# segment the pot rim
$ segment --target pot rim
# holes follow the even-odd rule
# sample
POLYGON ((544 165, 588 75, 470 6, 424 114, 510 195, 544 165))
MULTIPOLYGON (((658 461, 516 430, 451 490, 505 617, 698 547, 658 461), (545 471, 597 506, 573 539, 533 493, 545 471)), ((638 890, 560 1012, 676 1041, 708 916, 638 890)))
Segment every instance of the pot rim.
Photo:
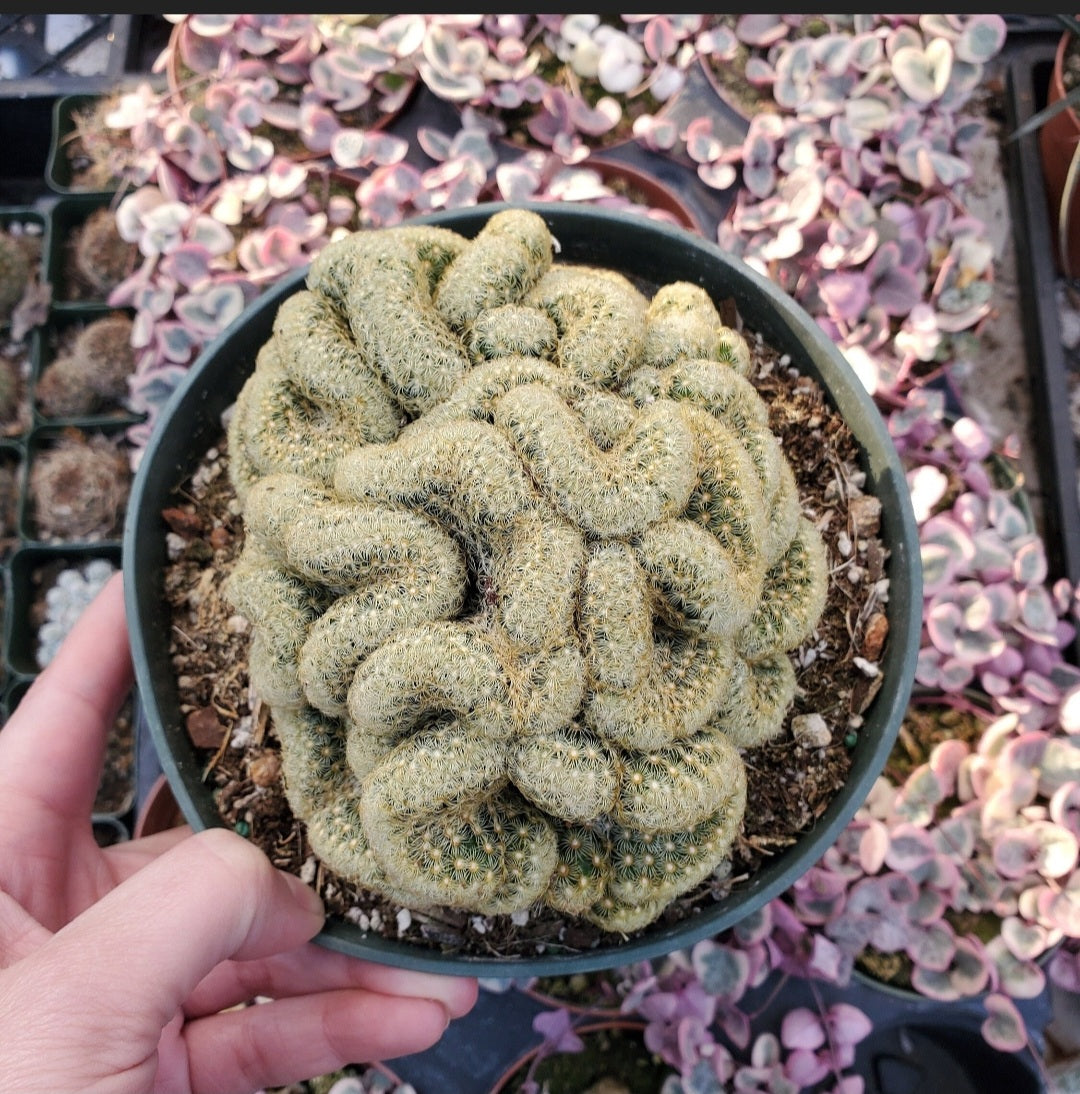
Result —
MULTIPOLYGON (((628 1016, 611 1016, 599 1018, 574 1027, 574 1032, 581 1036, 607 1031, 618 1031, 644 1033, 648 1026, 645 1020, 628 1016)), ((517 1075, 530 1064, 542 1050, 543 1044, 537 1044, 524 1051, 501 1072, 488 1094, 502 1094, 517 1075)))
MULTIPOLYGON (((1055 47, 1053 63, 1051 71, 1051 81, 1055 86, 1055 92, 1058 97, 1065 97, 1066 93, 1062 76, 1064 65, 1065 54, 1074 35, 1070 30, 1064 30, 1055 47)), ((1080 130, 1080 119, 1072 105, 1064 108, 1063 112, 1069 119, 1074 130, 1080 130)))
MULTIPOLYGON (((882 500, 882 536, 889 550, 889 637, 881 664, 883 681, 860 730, 847 782, 814 825, 721 900, 676 925, 651 924, 635 938, 577 953, 548 952, 537 957, 500 959, 442 952, 412 943, 367 935, 352 923, 330 919, 315 940, 326 946, 382 963, 424 971, 475 976, 542 976, 615 967, 672 952, 730 927, 788 888, 825 852, 856 812, 886 761, 904 715, 913 683, 921 633, 922 581, 918 531, 904 470, 880 412, 846 360, 813 319, 772 282, 694 233, 622 211, 542 202, 519 204, 543 217, 558 244, 561 258, 626 270, 657 285, 676 280, 697 282, 717 300, 733 298, 743 324, 792 357, 795 368, 820 380, 828 398, 854 431, 865 465, 869 489, 882 500)), ((165 563, 161 499, 185 479, 221 432, 220 413, 230 405, 254 361, 255 349, 266 337, 280 301, 303 286, 306 269, 298 269, 263 294, 204 349, 166 405, 143 454, 133 482, 122 541, 125 593, 133 659, 151 738, 182 811, 195 830, 221 823, 178 711, 169 712, 164 690, 172 688, 167 636, 161 625, 161 580, 165 563), (167 428, 178 418, 182 428, 167 428)), ((446 227, 470 237, 509 203, 489 203, 412 218, 406 223, 446 227)))

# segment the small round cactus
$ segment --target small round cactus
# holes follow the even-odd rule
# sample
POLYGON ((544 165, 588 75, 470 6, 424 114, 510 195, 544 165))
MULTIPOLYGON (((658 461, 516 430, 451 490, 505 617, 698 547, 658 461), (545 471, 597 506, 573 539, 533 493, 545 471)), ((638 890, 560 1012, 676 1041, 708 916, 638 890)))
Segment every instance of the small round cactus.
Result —
POLYGON ((28 485, 31 514, 36 533, 43 539, 55 542, 83 539, 97 541, 116 535, 122 522, 131 485, 131 470, 129 460, 116 441, 102 434, 87 434, 75 431, 60 435, 55 441, 43 447, 31 458, 28 485))
POLYGON ((16 356, 0 353, 0 428, 7 432, 9 427, 18 428, 22 426, 25 416, 23 399, 25 388, 23 362, 16 356))
POLYGON ((117 226, 115 212, 106 205, 92 211, 75 233, 74 265, 79 277, 84 280, 91 293, 103 297, 133 271, 138 255, 138 244, 126 240, 121 236, 117 226))
POLYGON ((35 386, 35 399, 42 412, 49 417, 88 416, 104 407, 119 405, 128 394, 128 380, 135 368, 135 352, 131 342, 133 321, 126 313, 116 312, 91 321, 79 331, 68 349, 60 352, 44 369, 35 386))
POLYGON ((13 311, 26 290, 31 274, 31 258, 23 242, 16 236, 6 230, 0 230, 0 323, 10 320, 13 311))
POLYGON ((225 587, 234 606, 253 623, 250 681, 273 712, 287 797, 321 861, 353 882, 415 907, 448 906, 483 914, 516 912, 541 903, 618 933, 644 928, 726 862, 743 820, 748 780, 741 752, 781 733, 796 687, 790 652, 813 634, 826 600, 826 552, 818 531, 801 513, 795 480, 749 375, 749 350, 700 289, 682 282, 664 286, 651 300, 618 272, 556 263, 554 242, 541 217, 525 209, 495 213, 473 240, 442 229, 410 226, 358 233, 323 248, 300 291, 284 304, 229 419, 228 464, 246 524, 244 550, 225 587))

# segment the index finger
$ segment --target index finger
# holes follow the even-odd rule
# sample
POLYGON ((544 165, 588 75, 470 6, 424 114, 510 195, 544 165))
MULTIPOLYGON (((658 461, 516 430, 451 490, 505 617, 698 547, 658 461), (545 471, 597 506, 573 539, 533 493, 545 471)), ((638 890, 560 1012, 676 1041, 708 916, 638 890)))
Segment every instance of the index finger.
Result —
POLYGON ((121 573, 115 573, 83 611, 51 662, 36 678, 0 734, 0 802, 29 799, 59 818, 88 818, 96 796, 109 730, 133 683, 121 573))

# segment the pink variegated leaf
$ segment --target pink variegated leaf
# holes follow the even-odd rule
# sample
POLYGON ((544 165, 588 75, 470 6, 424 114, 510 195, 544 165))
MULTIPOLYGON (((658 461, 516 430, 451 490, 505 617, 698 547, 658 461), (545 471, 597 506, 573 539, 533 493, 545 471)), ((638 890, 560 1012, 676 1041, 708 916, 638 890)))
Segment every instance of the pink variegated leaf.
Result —
POLYGON ((1028 1042, 1028 1038, 1024 1020, 1015 1004, 1008 996, 998 992, 993 992, 986 997, 985 1004, 988 1016, 981 1025, 982 1034, 989 1045, 1003 1052, 1018 1052, 1025 1048, 1028 1042))

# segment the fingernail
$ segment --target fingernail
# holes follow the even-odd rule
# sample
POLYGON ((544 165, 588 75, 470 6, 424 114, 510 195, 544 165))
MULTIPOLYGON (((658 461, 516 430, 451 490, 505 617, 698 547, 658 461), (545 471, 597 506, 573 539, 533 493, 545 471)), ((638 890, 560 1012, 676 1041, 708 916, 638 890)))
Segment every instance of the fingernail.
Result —
POLYGON ((286 878, 296 901, 304 910, 320 918, 325 918, 325 909, 322 899, 315 890, 293 875, 285 874, 286 878))

